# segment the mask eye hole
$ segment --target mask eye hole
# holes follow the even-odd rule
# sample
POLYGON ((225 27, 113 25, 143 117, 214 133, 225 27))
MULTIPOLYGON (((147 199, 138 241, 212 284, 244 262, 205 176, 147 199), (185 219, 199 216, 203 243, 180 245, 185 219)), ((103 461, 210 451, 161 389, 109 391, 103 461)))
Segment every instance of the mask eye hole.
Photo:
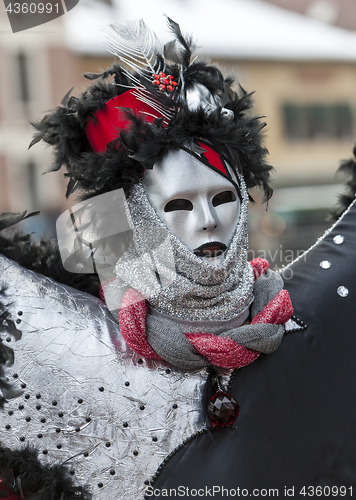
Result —
POLYGON ((212 204, 214 207, 218 206, 222 204, 228 203, 236 201, 236 197, 234 193, 232 191, 228 190, 220 193, 214 196, 212 200, 212 204))
POLYGON ((189 200, 185 199, 175 199, 170 201, 166 204, 164 208, 164 212, 169 212, 181 210, 191 211, 193 210, 193 206, 191 202, 189 200))

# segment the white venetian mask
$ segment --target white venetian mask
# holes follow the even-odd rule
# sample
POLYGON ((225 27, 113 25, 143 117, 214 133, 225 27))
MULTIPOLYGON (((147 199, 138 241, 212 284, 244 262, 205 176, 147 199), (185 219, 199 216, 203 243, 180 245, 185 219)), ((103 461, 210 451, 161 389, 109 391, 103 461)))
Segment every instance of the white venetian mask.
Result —
POLYGON ((187 247, 198 256, 202 257, 207 264, 218 265, 223 261, 225 252, 229 245, 234 233, 239 216, 240 201, 236 186, 226 178, 209 168, 183 149, 169 153, 162 161, 156 163, 152 169, 145 172, 143 179, 143 186, 152 205, 161 219, 172 233, 187 247))

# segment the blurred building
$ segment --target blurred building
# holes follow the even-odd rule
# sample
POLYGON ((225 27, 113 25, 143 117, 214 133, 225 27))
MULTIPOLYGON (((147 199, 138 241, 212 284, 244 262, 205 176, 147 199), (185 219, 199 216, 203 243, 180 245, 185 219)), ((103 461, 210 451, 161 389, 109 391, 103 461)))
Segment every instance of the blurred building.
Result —
POLYGON ((46 232, 53 229, 55 220, 65 205, 63 194, 65 184, 62 174, 41 175, 50 167, 51 150, 40 147, 27 150, 33 135, 33 130, 29 122, 43 116, 43 112, 56 106, 65 94, 64 89, 69 89, 72 84, 76 63, 71 53, 65 45, 62 18, 36 28, 13 34, 5 10, 3 1, 0 5, 0 178, 0 211, 27 211, 39 210, 43 212, 41 218, 33 219, 31 229, 46 232))
POLYGON ((312 17, 321 21, 327 23, 351 30, 356 30, 356 3, 352 0, 263 0, 265 1, 283 8, 290 10, 312 17))
MULTIPOLYGON (((169 39, 163 16, 166 12, 188 33, 193 33, 202 49, 201 55, 208 55, 229 72, 236 74, 241 85, 249 91, 255 91, 256 113, 266 116, 266 143, 270 153, 270 162, 276 169, 276 193, 266 215, 264 208, 252 211, 251 224, 263 238, 252 235, 255 248, 305 248, 322 229, 326 208, 334 204, 339 187, 334 175, 340 160, 350 158, 355 135, 356 89, 356 34, 319 19, 283 8, 297 2, 279 0, 220 0, 218 10, 213 0, 171 0, 168 4, 160 0, 150 0, 149 4, 142 0, 113 0, 107 3, 96 0, 80 0, 80 4, 63 17, 22 33, 12 34, 3 5, 0 5, 0 60, 2 69, 0 79, 0 210, 45 209, 57 213, 67 206, 63 200, 64 184, 61 173, 40 176, 50 166, 50 152, 39 144, 27 152, 32 133, 28 120, 43 116, 43 112, 56 106, 74 84, 74 91, 85 84, 82 72, 96 72, 110 65, 113 58, 107 54, 100 27, 111 22, 140 17, 165 41, 169 39)), ((298 0, 301 13, 313 2, 298 0)))

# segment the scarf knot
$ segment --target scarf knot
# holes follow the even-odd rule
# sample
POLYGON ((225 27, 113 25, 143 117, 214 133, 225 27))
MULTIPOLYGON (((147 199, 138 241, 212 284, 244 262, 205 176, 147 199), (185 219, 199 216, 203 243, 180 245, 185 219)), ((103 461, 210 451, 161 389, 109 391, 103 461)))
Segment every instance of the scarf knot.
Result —
POLYGON ((151 359, 167 361, 173 365, 185 369, 194 369, 212 365, 227 369, 234 369, 243 367, 258 358, 261 352, 268 353, 272 352, 279 346, 284 334, 284 324, 289 320, 293 313, 293 309, 288 292, 283 287, 283 281, 279 274, 270 270, 268 262, 264 259, 257 258, 250 261, 254 274, 254 300, 250 308, 251 322, 239 327, 224 331, 218 335, 205 332, 184 332, 171 317, 157 317, 149 313, 149 307, 147 302, 141 294, 135 289, 130 289, 126 291, 121 304, 118 317, 121 333, 125 341, 135 352, 144 357, 151 359))

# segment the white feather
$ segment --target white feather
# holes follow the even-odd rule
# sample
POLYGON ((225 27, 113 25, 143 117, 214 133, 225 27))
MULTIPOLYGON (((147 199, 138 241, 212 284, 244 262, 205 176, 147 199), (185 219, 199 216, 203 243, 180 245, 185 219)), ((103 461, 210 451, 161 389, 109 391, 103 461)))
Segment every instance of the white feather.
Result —
MULTIPOLYGON (((110 48, 109 52, 120 59, 122 63, 141 76, 145 76, 145 72, 149 68, 154 73, 155 71, 154 66, 158 54, 162 54, 162 47, 154 32, 151 31, 142 20, 137 21, 130 21, 125 24, 120 24, 116 23, 112 24, 106 29, 108 42, 110 48)), ((127 75, 133 80, 131 73, 127 72, 127 75)), ((138 80, 134 81, 137 85, 138 80)))
MULTIPOLYGON (((143 87, 138 87, 133 93, 137 99, 144 103, 148 104, 151 108, 155 110, 164 117, 164 121, 167 125, 172 118, 174 113, 174 108, 168 108, 164 105, 159 102, 154 96, 143 87)), ((151 115, 155 117, 155 115, 151 115)))

